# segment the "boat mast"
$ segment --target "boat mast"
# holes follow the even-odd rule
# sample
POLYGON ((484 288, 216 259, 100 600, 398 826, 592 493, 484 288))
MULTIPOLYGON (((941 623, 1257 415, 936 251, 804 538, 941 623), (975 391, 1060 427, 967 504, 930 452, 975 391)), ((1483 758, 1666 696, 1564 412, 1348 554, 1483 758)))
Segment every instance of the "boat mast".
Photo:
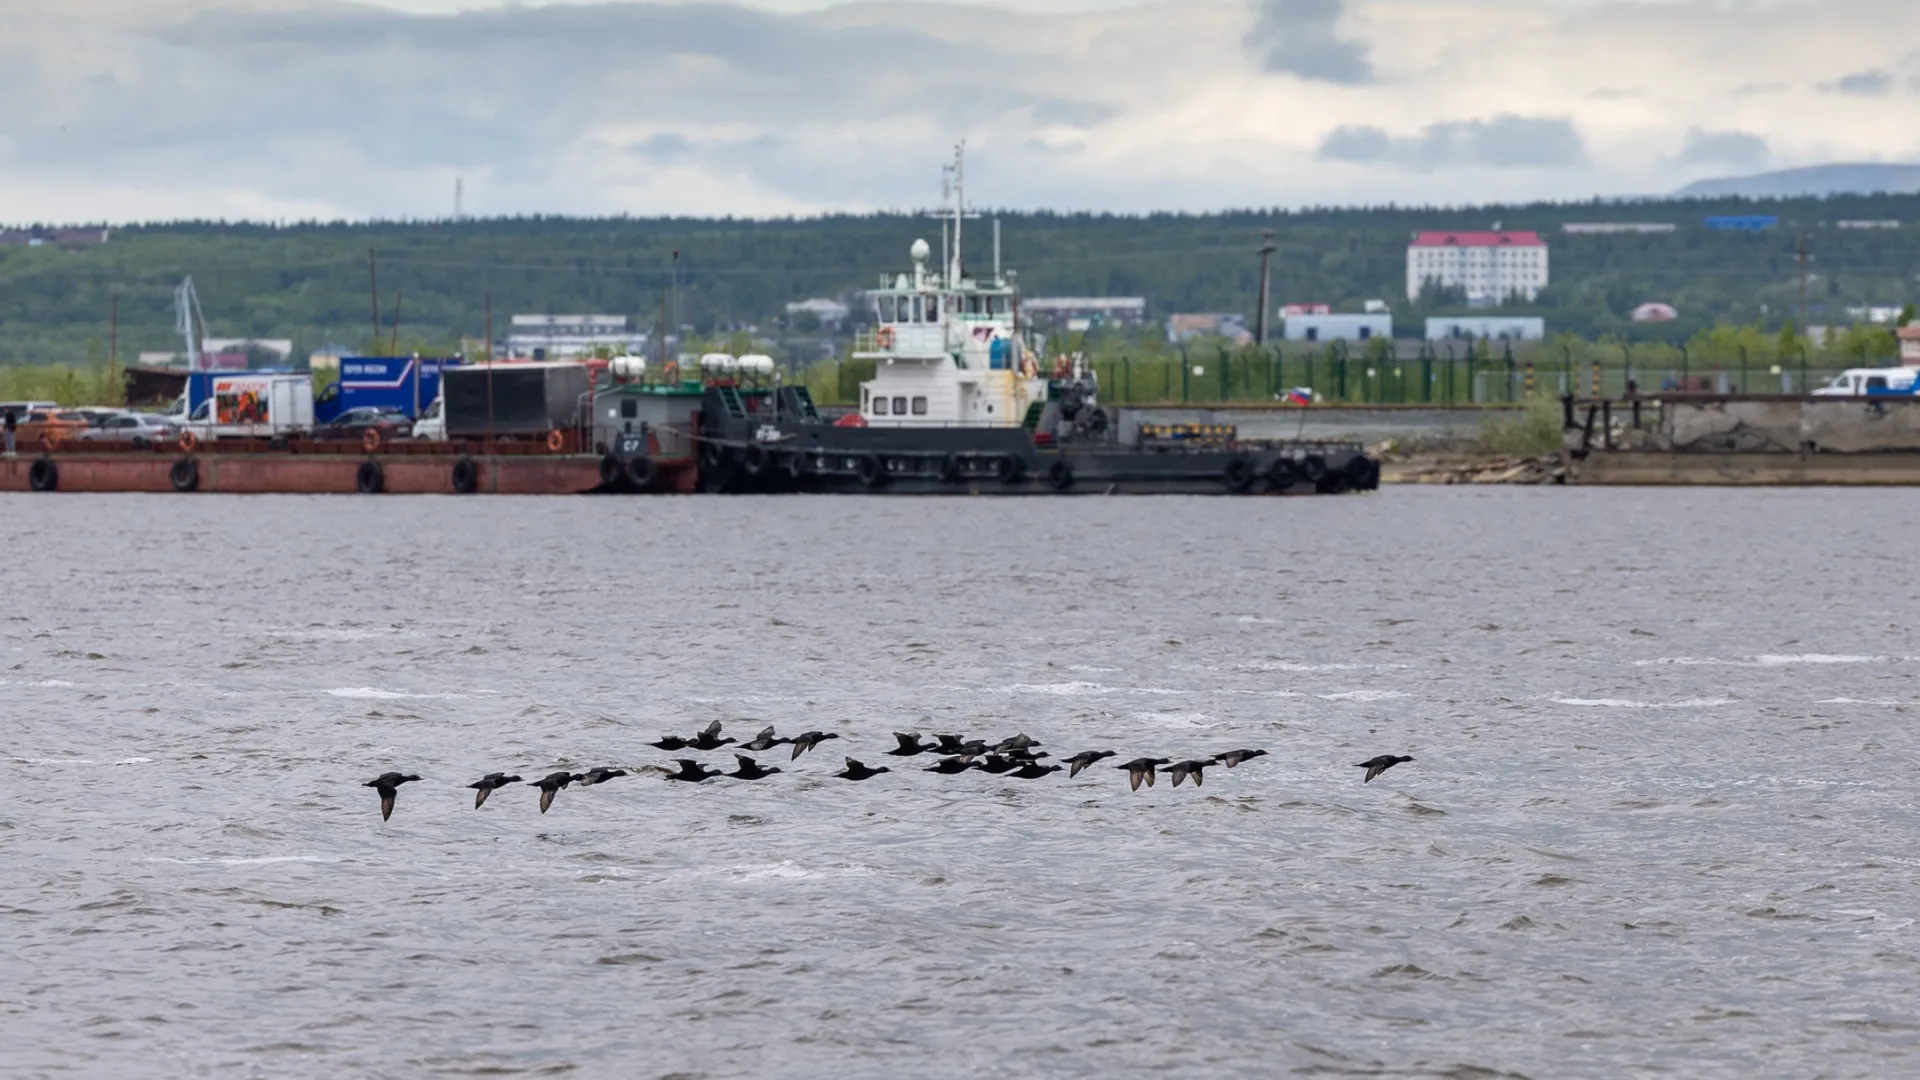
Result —
POLYGON ((954 162, 951 167, 953 180, 953 244, 948 276, 949 288, 957 288, 961 277, 962 257, 962 223, 964 215, 964 150, 965 142, 963 138, 955 147, 954 162))

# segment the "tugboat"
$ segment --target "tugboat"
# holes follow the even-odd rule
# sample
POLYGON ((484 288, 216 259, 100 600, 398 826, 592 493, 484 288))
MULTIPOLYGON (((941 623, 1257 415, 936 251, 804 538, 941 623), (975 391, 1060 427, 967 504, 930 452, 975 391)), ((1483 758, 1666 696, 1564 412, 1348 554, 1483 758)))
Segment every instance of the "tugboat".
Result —
POLYGON ((962 147, 951 167, 950 249, 944 267, 929 267, 930 245, 917 239, 909 249, 910 271, 885 275, 869 294, 878 323, 857 336, 853 356, 875 362, 875 376, 861 384, 858 408, 831 422, 823 418, 805 388, 731 377, 724 357, 703 358, 704 389, 697 428, 699 489, 709 492, 1051 493, 1311 494, 1374 490, 1379 483, 1380 466, 1353 441, 1239 439, 1232 425, 1147 424, 1135 411, 1101 406, 1097 376, 1083 359, 1063 355, 1048 362, 1020 321, 1016 276, 995 264, 990 275, 976 277, 963 263, 964 181, 962 147))

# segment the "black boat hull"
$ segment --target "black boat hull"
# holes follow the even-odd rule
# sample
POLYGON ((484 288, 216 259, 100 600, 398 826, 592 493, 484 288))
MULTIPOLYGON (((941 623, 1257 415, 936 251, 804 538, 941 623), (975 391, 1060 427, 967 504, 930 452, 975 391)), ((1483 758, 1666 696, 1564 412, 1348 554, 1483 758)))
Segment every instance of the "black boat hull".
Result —
POLYGON ((906 428, 838 427, 817 423, 758 423, 727 428, 708 425, 701 445, 700 490, 724 493, 822 492, 939 495, 1190 494, 1335 494, 1377 488, 1380 470, 1357 443, 1301 442, 1133 449, 1101 442, 1053 447, 1037 446, 1025 428, 906 428))

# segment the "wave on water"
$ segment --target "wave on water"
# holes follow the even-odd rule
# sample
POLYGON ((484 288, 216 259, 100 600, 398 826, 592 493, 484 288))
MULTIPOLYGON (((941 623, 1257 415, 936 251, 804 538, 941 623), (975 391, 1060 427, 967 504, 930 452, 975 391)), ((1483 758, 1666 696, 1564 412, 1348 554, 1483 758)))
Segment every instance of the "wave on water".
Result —
POLYGON ((116 760, 111 764, 118 766, 142 764, 151 763, 154 759, 147 757, 141 757, 137 756, 116 760))
POLYGON ((1372 702, 1405 698, 1411 695, 1399 691, 1363 689, 1314 695, 1324 700, 1339 701, 1372 702))
POLYGON ((1913 658, 1906 657, 1811 653, 1807 654, 1763 654, 1741 658, 1684 657, 1659 658, 1636 661, 1636 666, 1714 666, 1767 667, 1797 665, 1827 665, 1907 662, 1913 658))
POLYGON ((1736 699, 1728 697, 1690 699, 1672 702, 1645 702, 1628 699, 1552 697, 1551 701, 1558 704, 1580 707, 1641 709, 1670 709, 1714 707, 1738 703, 1736 699))
POLYGON ((74 682, 58 679, 49 679, 16 683, 10 680, 0 679, 0 686, 19 686, 33 688, 71 688, 77 686, 74 682))
POLYGON ((401 699, 450 699, 463 698, 470 695, 451 693, 419 693, 387 690, 369 687, 352 688, 344 687, 330 689, 324 692, 330 696, 354 699, 396 700, 401 699))
POLYGON ((1836 697, 1813 702, 1820 705, 1861 705, 1885 707, 1900 707, 1912 705, 1912 702, 1890 699, 1859 699, 1847 697, 1836 697))
POLYGON ((35 765, 96 764, 93 759, 38 759, 15 757, 8 760, 14 763, 35 765))
POLYGON ((227 865, 231 866, 285 863, 336 863, 343 860, 337 856, 297 855, 281 855, 279 856, 179 858, 171 857, 147 857, 136 861, 152 863, 165 863, 181 865, 227 865))

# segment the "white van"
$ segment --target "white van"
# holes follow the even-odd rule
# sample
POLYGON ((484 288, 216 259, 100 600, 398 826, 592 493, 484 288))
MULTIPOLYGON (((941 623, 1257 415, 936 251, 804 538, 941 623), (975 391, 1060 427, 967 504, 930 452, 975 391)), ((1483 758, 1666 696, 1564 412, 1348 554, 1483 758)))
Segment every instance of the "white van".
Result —
POLYGON ((1813 396, 1913 396, 1917 393, 1916 378, 1917 368, 1857 368, 1844 371, 1837 375, 1825 386, 1812 391, 1813 396))

